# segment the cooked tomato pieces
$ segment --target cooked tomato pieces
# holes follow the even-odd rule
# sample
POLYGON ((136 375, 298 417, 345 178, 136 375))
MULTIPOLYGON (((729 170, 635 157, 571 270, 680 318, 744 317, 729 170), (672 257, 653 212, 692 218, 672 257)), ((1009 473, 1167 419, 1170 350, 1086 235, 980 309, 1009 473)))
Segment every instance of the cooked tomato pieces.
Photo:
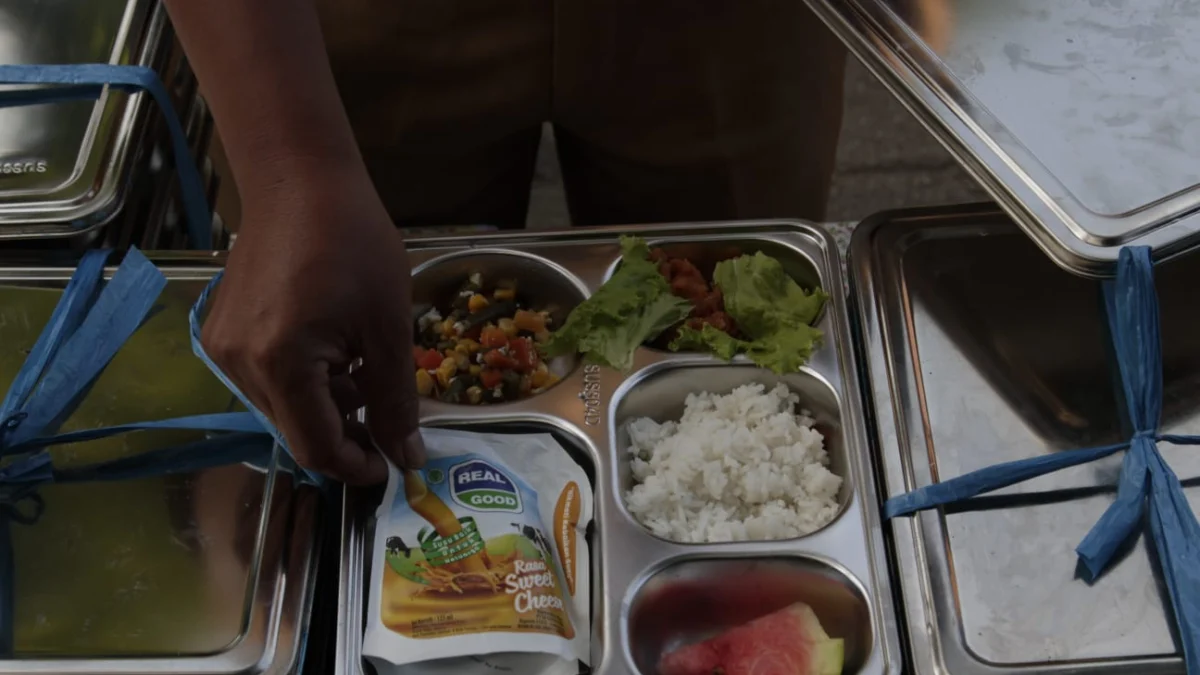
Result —
POLYGON ((494 389, 502 385, 503 375, 499 370, 485 369, 480 372, 480 379, 482 387, 486 389, 494 389))
MULTIPOLYGON (((707 324, 732 336, 738 336, 738 329, 732 317, 724 311, 724 299, 721 291, 713 286, 692 262, 684 258, 673 258, 660 248, 651 251, 651 260, 657 264, 660 273, 667 279, 673 294, 694 303, 689 317, 684 325, 700 331, 707 324)), ((678 326, 662 335, 658 343, 668 343, 677 335, 678 326)))
POLYGON ((440 366, 444 358, 444 355, 435 350, 426 350, 417 346, 414 350, 414 357, 417 369, 425 370, 435 370, 440 366))
POLYGON ((540 360, 531 340, 520 336, 509 341, 508 346, 509 354, 515 363, 514 367, 518 372, 527 373, 533 372, 537 367, 540 360))

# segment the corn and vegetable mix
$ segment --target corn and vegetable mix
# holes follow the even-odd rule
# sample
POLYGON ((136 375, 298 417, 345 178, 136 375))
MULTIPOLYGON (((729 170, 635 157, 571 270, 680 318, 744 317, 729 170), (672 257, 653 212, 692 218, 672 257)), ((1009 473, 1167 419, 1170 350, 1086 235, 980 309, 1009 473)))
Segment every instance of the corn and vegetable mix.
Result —
POLYGON ((551 319, 548 312, 528 309, 521 305, 515 282, 499 282, 486 290, 481 274, 471 274, 448 307, 433 307, 418 317, 414 351, 416 381, 419 394, 452 403, 489 404, 518 400, 545 390, 559 380, 539 354, 537 346, 549 339, 551 319))

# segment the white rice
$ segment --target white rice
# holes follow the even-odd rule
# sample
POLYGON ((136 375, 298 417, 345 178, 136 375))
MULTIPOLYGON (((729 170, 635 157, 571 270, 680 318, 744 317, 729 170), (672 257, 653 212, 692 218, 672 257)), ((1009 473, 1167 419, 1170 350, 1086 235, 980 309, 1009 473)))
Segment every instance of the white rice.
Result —
POLYGON ((843 479, 828 470, 829 459, 822 435, 813 428, 814 421, 807 411, 793 412, 800 399, 782 384, 767 393, 761 383, 739 387, 727 395, 689 394, 681 421, 660 423, 643 417, 628 424, 634 486, 626 495, 626 505, 635 518, 659 537, 680 542, 699 543, 793 538, 816 531, 832 520, 838 513, 837 495, 843 479))

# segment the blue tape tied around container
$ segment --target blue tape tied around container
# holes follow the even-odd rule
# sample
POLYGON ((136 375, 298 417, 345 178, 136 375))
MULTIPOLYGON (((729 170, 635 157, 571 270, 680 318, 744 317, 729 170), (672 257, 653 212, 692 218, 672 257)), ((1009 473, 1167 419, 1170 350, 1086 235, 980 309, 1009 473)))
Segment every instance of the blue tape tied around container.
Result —
POLYGON ((11 530, 13 524, 34 524, 46 506, 37 491, 44 484, 126 480, 188 472, 237 463, 294 472, 302 482, 320 483, 318 475, 297 470, 278 431, 237 389, 204 352, 199 340, 200 322, 207 299, 220 278, 214 278, 190 311, 190 333, 194 351, 248 408, 249 412, 207 414, 64 433, 58 431, 126 341, 150 316, 167 279, 141 252, 132 248, 107 284, 102 281, 109 251, 89 251, 83 256, 44 328, 0 405, 0 658, 13 656, 15 582, 11 530), (56 469, 48 447, 152 429, 193 430, 222 433, 202 440, 81 467, 56 469))
POLYGON ((53 85, 34 89, 17 89, 0 91, 0 107, 27 106, 77 100, 95 100, 100 98, 107 88, 131 92, 145 91, 150 94, 164 116, 169 132, 180 188, 180 196, 185 214, 191 248, 205 250, 213 248, 211 217, 203 181, 189 149, 186 135, 166 89, 153 69, 140 66, 105 64, 68 64, 64 65, 0 65, 0 84, 17 85, 53 85))
POLYGON ((885 517, 892 518, 958 502, 1064 468, 1084 464, 1127 449, 1118 481, 1116 498, 1076 549, 1081 574, 1089 582, 1099 579, 1121 548, 1147 527, 1157 554, 1183 651, 1188 675, 1200 675, 1200 524, 1188 503, 1179 480, 1158 451, 1158 441, 1181 445, 1200 445, 1200 436, 1165 435, 1159 432, 1163 392, 1159 312, 1150 248, 1131 246, 1120 251, 1116 278, 1103 284, 1104 301, 1117 371, 1134 433, 1127 443, 1069 451, 995 465, 888 499, 885 505, 885 517))

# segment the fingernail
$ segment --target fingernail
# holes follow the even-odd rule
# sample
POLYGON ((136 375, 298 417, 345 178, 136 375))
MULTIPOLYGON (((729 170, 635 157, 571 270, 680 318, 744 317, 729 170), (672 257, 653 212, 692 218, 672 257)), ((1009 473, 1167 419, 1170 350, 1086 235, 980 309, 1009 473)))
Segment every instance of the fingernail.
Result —
POLYGON ((405 462, 405 468, 414 469, 422 467, 426 460, 426 451, 422 436, 419 430, 415 431, 406 438, 403 445, 403 454, 405 462))

